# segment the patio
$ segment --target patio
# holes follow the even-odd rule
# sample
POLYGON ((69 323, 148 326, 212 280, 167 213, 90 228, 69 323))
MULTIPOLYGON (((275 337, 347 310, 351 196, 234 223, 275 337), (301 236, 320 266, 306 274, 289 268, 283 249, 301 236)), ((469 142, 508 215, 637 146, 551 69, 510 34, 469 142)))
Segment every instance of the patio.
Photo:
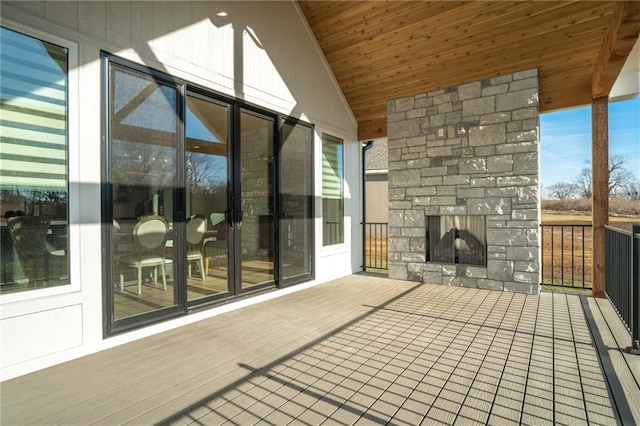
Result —
POLYGON ((359 274, 267 301, 2 383, 2 424, 254 424, 420 424, 595 423, 640 423, 640 357, 620 351, 629 340, 608 300, 547 292, 538 296, 412 283, 359 274))

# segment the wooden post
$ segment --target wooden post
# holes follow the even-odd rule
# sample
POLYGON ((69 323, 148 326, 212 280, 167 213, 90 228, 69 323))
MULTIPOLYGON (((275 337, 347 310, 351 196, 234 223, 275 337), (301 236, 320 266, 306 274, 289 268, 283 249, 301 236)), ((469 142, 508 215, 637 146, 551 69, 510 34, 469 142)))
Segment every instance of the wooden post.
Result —
POLYGON ((608 97, 604 96, 593 100, 592 105, 592 212, 593 216, 592 263, 592 293, 594 297, 605 297, 605 232, 604 225, 608 224, 609 208, 609 181, 608 158, 608 97))

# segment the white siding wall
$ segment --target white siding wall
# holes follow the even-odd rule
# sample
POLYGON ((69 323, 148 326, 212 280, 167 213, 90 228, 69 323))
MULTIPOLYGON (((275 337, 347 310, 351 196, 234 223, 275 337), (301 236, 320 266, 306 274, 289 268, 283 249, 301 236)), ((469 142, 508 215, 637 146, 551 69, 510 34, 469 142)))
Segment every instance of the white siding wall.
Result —
POLYGON ((1 366, 0 381, 5 379, 213 315, 251 303, 351 273, 360 269, 361 171, 361 152, 357 137, 356 122, 295 2, 140 2, 136 1, 42 2, 2 1, 2 25, 46 39, 57 36, 77 47, 76 66, 72 71, 70 106, 70 194, 72 285, 0 297, 1 366), (149 327, 105 340, 102 336, 102 304, 100 218, 101 84, 100 50, 132 60, 224 94, 244 100, 278 112, 302 118, 316 125, 316 216, 321 212, 320 137, 323 132, 345 139, 346 244, 327 250, 322 248, 320 217, 316 217, 316 281, 289 289, 149 327))

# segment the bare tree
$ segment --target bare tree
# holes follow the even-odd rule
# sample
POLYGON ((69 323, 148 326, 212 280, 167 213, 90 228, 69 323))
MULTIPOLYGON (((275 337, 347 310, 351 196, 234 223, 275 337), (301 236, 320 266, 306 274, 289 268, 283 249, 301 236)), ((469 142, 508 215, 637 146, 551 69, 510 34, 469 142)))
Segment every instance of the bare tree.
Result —
POLYGON ((201 154, 188 151, 186 154, 186 163, 187 185, 189 189, 196 189, 194 188, 204 189, 210 178, 211 171, 207 167, 206 157, 201 154))
POLYGON ((629 159, 625 157, 617 156, 612 156, 609 161, 609 193, 612 195, 626 194, 626 188, 634 179, 633 173, 628 169, 629 159))
POLYGON ((592 177, 591 166, 586 166, 588 167, 584 167, 574 180, 574 184, 576 185, 578 195, 583 198, 590 198, 592 195, 592 177))
POLYGON ((558 182, 549 186, 546 190, 551 198, 564 199, 571 198, 578 193, 578 188, 576 184, 567 182, 558 182))
POLYGON ((627 184, 626 191, 626 196, 631 200, 640 200, 640 179, 636 178, 635 179, 627 184))
MULTIPOLYGON (((629 159, 621 156, 612 156, 609 160, 608 171, 609 169, 609 180, 608 187, 610 195, 617 195, 626 194, 628 185, 633 182, 635 177, 632 172, 628 169, 629 159)), ((592 174, 591 165, 586 161, 587 166, 583 168, 573 182, 577 187, 577 191, 578 195, 584 198, 590 198, 592 195, 592 174)))

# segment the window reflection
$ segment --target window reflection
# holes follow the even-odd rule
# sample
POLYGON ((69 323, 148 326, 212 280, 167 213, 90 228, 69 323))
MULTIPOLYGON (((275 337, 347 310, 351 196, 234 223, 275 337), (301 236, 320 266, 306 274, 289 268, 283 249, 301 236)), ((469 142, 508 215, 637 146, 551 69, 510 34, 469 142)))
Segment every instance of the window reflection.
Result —
POLYGON ((1 266, 0 275, 0 293, 7 293, 65 284, 69 284, 68 238, 68 163, 68 49, 4 28, 0 28, 0 50, 1 54, 0 79, 1 112, 0 131, 0 245, 1 266))
POLYGON ((326 134, 322 134, 322 157, 323 199, 323 246, 344 243, 344 209, 343 186, 343 140, 326 134))
POLYGON ((227 208, 228 153, 227 134, 227 121, 228 109, 226 105, 221 105, 188 95, 186 117, 186 138, 187 150, 185 157, 187 212, 188 219, 186 229, 187 251, 186 255, 187 267, 187 296, 190 301, 228 292, 228 233, 225 215, 227 208))
POLYGON ((282 212, 280 226, 280 251, 282 262, 282 276, 284 280, 297 281, 310 278, 312 274, 313 230, 313 184, 312 175, 309 171, 313 169, 313 132, 311 128, 304 126, 285 123, 282 133, 282 145, 280 151, 280 191, 282 212))
POLYGON ((114 319, 117 320, 176 305, 175 278, 173 272, 175 253, 173 230, 174 220, 174 196, 177 185, 177 165, 176 156, 179 143, 178 118, 178 92, 176 87, 161 82, 148 75, 111 64, 110 77, 110 180, 112 187, 112 275, 114 294, 114 319))
POLYGON ((242 213, 241 220, 242 272, 242 288, 245 289, 274 281, 274 253, 273 182, 273 121, 262 117, 256 116, 248 112, 242 111, 240 125, 241 151, 240 155, 241 173, 241 207, 242 213))

